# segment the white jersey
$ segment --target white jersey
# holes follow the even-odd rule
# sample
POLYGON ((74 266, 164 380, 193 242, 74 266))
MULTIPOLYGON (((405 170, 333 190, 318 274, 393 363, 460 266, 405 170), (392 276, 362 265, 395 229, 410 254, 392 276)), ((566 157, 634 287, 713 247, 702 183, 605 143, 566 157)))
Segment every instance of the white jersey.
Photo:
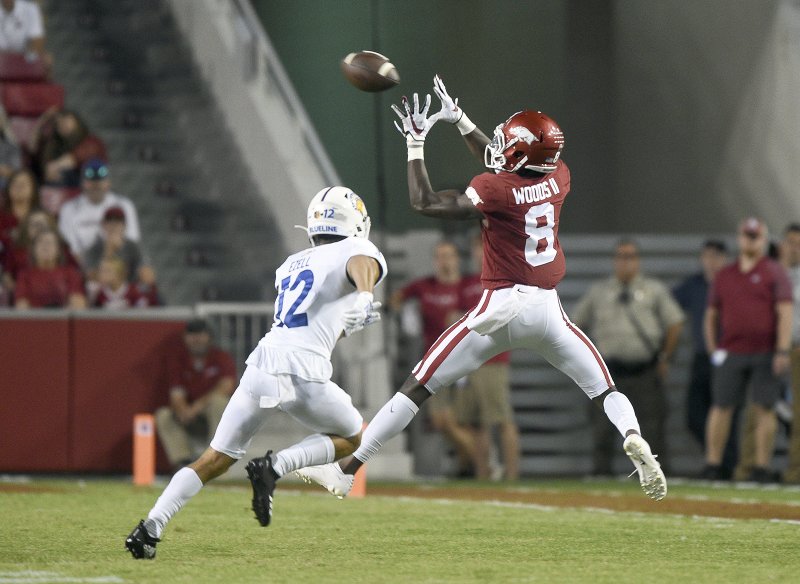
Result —
POLYGON ((387 275, 387 267, 384 257, 374 244, 363 238, 349 237, 343 240, 310 248, 289 256, 276 271, 275 287, 278 294, 275 303, 274 321, 271 329, 263 338, 245 362, 272 374, 290 373, 312 381, 329 380, 332 370, 330 359, 333 348, 344 331, 343 314, 353 306, 358 292, 346 273, 346 264, 352 256, 362 255, 374 258, 379 263, 381 270, 379 282, 387 275))

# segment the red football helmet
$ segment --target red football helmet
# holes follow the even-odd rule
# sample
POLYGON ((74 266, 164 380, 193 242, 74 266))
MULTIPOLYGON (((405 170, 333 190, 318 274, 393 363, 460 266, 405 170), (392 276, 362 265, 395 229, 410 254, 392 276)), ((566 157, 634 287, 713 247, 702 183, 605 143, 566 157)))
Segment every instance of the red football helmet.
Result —
POLYGON ((513 114, 506 122, 495 127, 493 139, 485 148, 485 166, 496 171, 515 172, 524 169, 545 173, 554 172, 564 144, 563 132, 553 119, 539 111, 525 110, 513 114))

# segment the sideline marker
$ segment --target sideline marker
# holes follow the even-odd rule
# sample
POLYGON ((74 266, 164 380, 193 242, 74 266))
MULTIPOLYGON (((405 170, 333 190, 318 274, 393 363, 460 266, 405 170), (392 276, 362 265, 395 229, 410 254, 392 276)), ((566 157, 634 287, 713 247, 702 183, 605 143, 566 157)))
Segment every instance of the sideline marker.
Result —
POLYGON ((155 440, 155 423, 153 414, 135 414, 133 421, 133 485, 152 485, 155 478, 155 459, 156 455, 155 440))

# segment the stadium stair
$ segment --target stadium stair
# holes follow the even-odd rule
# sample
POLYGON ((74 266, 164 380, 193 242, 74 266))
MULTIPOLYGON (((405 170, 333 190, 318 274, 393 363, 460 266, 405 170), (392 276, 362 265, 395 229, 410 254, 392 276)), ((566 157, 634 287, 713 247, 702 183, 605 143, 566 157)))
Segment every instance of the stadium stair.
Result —
POLYGON ((274 258, 284 254, 279 237, 275 237, 274 224, 257 192, 212 97, 208 94, 165 4, 160 0, 48 0, 42 3, 47 23, 48 45, 55 56, 54 77, 66 87, 67 107, 76 110, 108 145, 114 190, 131 198, 139 209, 143 247, 157 271, 160 288, 168 304, 189 304, 202 300, 227 301, 253 301, 271 297, 274 258))

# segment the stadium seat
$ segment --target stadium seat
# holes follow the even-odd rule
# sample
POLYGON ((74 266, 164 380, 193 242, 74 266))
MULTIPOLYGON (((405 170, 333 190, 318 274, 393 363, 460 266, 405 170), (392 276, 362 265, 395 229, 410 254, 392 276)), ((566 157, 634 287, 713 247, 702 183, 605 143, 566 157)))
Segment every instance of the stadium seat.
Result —
POLYGON ((37 117, 23 117, 15 116, 8 119, 11 130, 20 146, 26 151, 30 151, 30 144, 38 119, 37 117))
POLYGON ((57 215, 62 205, 67 201, 79 195, 82 189, 75 187, 62 187, 56 186, 44 185, 40 187, 40 199, 42 207, 53 215, 57 215))
POLYGON ((23 55, 16 53, 0 52, 0 82, 42 82, 47 80, 47 74, 44 66, 40 60, 30 60, 23 55))
POLYGON ((8 116, 37 117, 51 107, 63 108, 64 102, 64 88, 61 84, 49 83, 24 83, 14 82, 12 83, 1 83, 0 88, 0 98, 8 116))

